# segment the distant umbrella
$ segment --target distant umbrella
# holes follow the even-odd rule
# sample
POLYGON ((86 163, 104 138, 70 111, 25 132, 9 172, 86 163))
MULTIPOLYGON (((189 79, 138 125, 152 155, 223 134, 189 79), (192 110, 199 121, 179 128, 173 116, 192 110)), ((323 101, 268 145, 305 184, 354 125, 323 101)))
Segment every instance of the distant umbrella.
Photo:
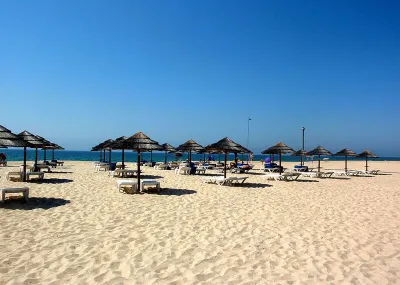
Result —
POLYGON ((316 148, 306 153, 306 155, 318 155, 318 172, 320 172, 320 156, 323 155, 329 156, 333 154, 321 146, 317 146, 316 148))
MULTIPOLYGON (((105 150, 107 149, 111 149, 106 146, 114 141, 111 139, 109 139, 105 141, 92 148, 92 152, 94 149, 95 151, 98 150, 102 150, 103 152, 103 161, 105 161, 105 150)), ((109 156, 109 161, 111 160, 109 156)))
POLYGON ((241 145, 234 142, 230 139, 226 137, 217 142, 208 146, 206 150, 215 151, 219 151, 224 153, 224 178, 226 178, 226 174, 227 154, 230 153, 234 153, 236 154, 244 150, 244 149, 241 145))
POLYGON ((177 151, 176 148, 167 143, 165 143, 161 145, 163 151, 165 151, 165 156, 164 163, 167 163, 167 152, 172 153, 177 151))
POLYGON ((306 151, 301 149, 297 151, 296 151, 291 154, 291 156, 297 156, 304 157, 306 155, 306 151))
POLYGON ((43 160, 46 161, 46 150, 48 149, 52 149, 53 147, 51 142, 42 137, 38 135, 36 135, 37 137, 45 143, 42 147, 43 152, 44 150, 44 155, 43 160))
POLYGON ((35 166, 37 165, 38 153, 38 148, 42 148, 42 147, 47 145, 47 143, 43 141, 43 140, 29 132, 25 130, 17 135, 22 139, 26 141, 32 145, 31 147, 35 148, 35 166))
POLYGON ((139 132, 124 140, 115 144, 114 147, 116 149, 129 149, 134 151, 137 152, 137 168, 138 172, 137 176, 138 186, 140 190, 140 160, 141 162, 140 155, 142 151, 145 151, 162 150, 162 147, 155 141, 151 139, 147 136, 141 132, 139 132))
POLYGON ((294 152, 294 150, 286 145, 282 142, 279 142, 279 143, 263 151, 262 154, 279 154, 279 165, 280 173, 282 173, 281 159, 282 155, 283 154, 290 153, 294 152))
POLYGON ((191 156, 192 152, 198 152, 204 149, 203 147, 193 140, 191 139, 180 145, 177 149, 178 151, 187 152, 188 152, 189 162, 191 162, 191 156))
MULTIPOLYGON (((114 147, 118 147, 119 144, 128 138, 129 137, 123 136, 116 139, 116 140, 106 144, 102 147, 109 147, 111 149, 117 149, 114 147)), ((124 153, 125 149, 122 148, 122 168, 125 169, 125 162, 124 153)))
POLYGON ((4 127, 0 125, 0 147, 5 147, 3 148, 12 147, 23 147, 24 149, 24 155, 23 176, 23 181, 26 181, 26 148, 28 147, 32 147, 30 143, 27 142, 21 138, 17 135, 13 134, 11 131, 4 127))
POLYGON ((63 150, 65 149, 57 144, 53 143, 52 154, 52 160, 56 159, 54 158, 54 154, 55 150, 63 150))
POLYGON ((368 150, 366 150, 356 156, 361 157, 365 157, 366 161, 366 165, 365 166, 367 172, 368 170, 368 158, 375 158, 379 157, 368 150))
POLYGON ((345 172, 347 172, 347 157, 350 156, 356 156, 358 155, 349 149, 345 148, 346 149, 343 149, 335 154, 335 156, 344 156, 345 158, 345 172))

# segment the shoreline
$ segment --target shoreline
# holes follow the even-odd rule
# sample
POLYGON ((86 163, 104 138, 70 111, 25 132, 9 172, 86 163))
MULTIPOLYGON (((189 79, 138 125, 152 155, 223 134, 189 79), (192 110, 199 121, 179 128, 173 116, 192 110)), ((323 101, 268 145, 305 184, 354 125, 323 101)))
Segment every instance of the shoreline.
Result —
MULTIPOLYGON (((160 181, 162 190, 159 194, 149 191, 141 195, 129 195, 118 192, 115 185, 116 178, 109 177, 105 171, 95 172, 91 162, 67 161, 64 167, 56 167, 52 173, 45 173, 45 180, 40 183, 8 182, 4 176, 21 162, 10 162, 8 167, 0 167, 1 187, 29 186, 31 199, 27 204, 11 201, 1 208, 2 218, 0 237, 0 284, 127 284, 272 284, 292 282, 302 284, 397 284, 400 279, 399 267, 400 237, 400 221, 396 218, 400 209, 400 194, 397 187, 400 181, 400 162, 370 161, 370 169, 378 168, 391 174, 366 177, 323 179, 304 178, 300 181, 287 182, 266 180, 257 163, 252 173, 234 175, 248 178, 243 186, 232 187, 201 183, 202 175, 180 175, 168 170, 156 170, 150 167, 143 167, 143 177, 160 181)), ((343 169, 344 162, 329 161, 320 163, 326 169, 343 169)), ((352 161, 347 164, 350 169, 363 169, 365 161, 352 161)), ((295 162, 285 162, 282 166, 291 167, 295 162)), ((131 161, 128 166, 131 170, 134 166, 131 161)))

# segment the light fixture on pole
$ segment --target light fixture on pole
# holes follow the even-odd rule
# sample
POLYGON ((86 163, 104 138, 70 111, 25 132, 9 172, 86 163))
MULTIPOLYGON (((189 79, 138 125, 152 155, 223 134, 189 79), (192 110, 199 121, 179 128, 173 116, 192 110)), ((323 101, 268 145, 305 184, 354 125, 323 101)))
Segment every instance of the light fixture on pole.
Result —
MULTIPOLYGON (((305 127, 303 127, 301 128, 302 132, 302 148, 303 152, 305 150, 304 147, 304 137, 305 127)), ((301 164, 303 167, 304 163, 304 156, 301 156, 301 164)))

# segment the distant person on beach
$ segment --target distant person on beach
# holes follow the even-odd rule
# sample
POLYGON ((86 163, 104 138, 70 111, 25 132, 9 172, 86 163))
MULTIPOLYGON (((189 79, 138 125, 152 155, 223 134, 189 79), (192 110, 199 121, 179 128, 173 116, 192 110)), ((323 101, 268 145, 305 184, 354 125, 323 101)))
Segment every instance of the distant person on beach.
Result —
POLYGON ((0 153, 0 161, 6 161, 6 155, 4 153, 0 153))

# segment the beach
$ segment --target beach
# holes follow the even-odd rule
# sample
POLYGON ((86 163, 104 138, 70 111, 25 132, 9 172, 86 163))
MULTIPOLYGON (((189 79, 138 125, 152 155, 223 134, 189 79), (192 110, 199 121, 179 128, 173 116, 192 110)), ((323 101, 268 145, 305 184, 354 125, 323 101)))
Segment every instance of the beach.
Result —
MULTIPOLYGON (((5 179, 7 171, 16 171, 21 162, 9 162, 8 167, 0 167, 0 187, 14 187, 29 186, 31 199, 25 204, 18 201, 9 201, 0 207, 0 284, 254 284, 400 284, 400 221, 397 216, 400 211, 400 161, 369 161, 370 169, 378 169, 387 174, 366 177, 304 178, 291 182, 267 180, 258 160, 250 173, 233 175, 248 177, 243 185, 232 187, 200 182, 202 175, 180 175, 171 170, 156 170, 150 167, 142 167, 144 178, 154 178, 161 182, 161 192, 149 191, 143 194, 125 194, 118 191, 115 185, 117 178, 110 178, 105 171, 95 172, 92 162, 65 161, 65 166, 55 168, 53 173, 45 173, 45 181, 37 183, 10 182, 5 179)), ((344 169, 344 161, 321 162, 322 169, 344 169)), ((349 169, 364 169, 365 161, 350 161, 349 169)), ((293 167, 294 162, 285 162, 284 167, 293 167)), ((131 170, 134 163, 127 163, 131 170)))

